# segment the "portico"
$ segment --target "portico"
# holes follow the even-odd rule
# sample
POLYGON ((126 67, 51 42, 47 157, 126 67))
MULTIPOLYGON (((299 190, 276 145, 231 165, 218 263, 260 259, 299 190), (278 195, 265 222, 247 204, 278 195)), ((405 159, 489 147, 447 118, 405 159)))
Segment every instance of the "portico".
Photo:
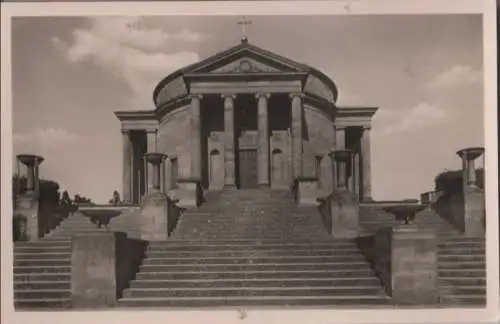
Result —
POLYGON ((153 174, 141 158, 147 152, 160 152, 169 156, 161 173, 162 188, 167 191, 177 187, 177 182, 194 182, 204 190, 220 190, 226 188, 244 189, 266 187, 279 189, 290 188, 297 178, 320 176, 318 183, 319 189, 332 191, 335 185, 334 167, 329 155, 336 148, 346 147, 355 148, 356 153, 346 173, 352 193, 361 198, 371 198, 369 133, 371 117, 377 108, 344 108, 336 106, 337 89, 334 83, 320 71, 277 55, 250 44, 244 38, 241 44, 173 73, 160 82, 154 91, 155 111, 124 111, 115 113, 121 122, 123 137, 123 198, 128 201, 138 203, 152 181, 148 178, 153 174))

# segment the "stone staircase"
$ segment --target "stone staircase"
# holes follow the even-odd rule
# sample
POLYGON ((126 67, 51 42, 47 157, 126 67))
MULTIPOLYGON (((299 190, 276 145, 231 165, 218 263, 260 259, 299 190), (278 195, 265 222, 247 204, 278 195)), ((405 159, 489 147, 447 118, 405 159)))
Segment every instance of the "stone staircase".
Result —
MULTIPOLYGON (((486 284, 485 239, 480 237, 466 237, 447 221, 441 217, 429 207, 416 215, 415 224, 422 230, 435 232, 439 239, 438 258, 439 286, 442 306, 454 306, 458 307, 475 306, 486 306, 486 284)), ((364 236, 375 234, 378 229, 385 226, 393 226, 397 224, 392 214, 385 212, 382 208, 375 205, 361 205, 360 210, 360 224, 364 236)))
POLYGON ((78 212, 71 214, 54 229, 37 242, 14 242, 14 306, 19 309, 54 308, 70 308, 70 285, 71 247, 70 237, 74 234, 92 233, 110 230, 127 232, 129 236, 137 235, 138 228, 137 221, 139 207, 131 207, 120 216, 112 220, 107 228, 103 227, 99 228, 86 217, 78 212))
POLYGON ((317 209, 297 207, 291 194, 287 191, 247 190, 236 191, 229 190, 207 195, 207 202, 198 209, 185 211, 170 241, 150 243, 144 261, 136 278, 125 291, 118 305, 142 307, 190 307, 287 306, 347 306, 390 305, 390 300, 385 294, 380 282, 361 253, 354 240, 333 240, 326 231, 317 209))
POLYGON ((103 228, 99 229, 80 213, 75 213, 62 221, 58 227, 37 242, 14 242, 14 304, 16 308, 69 308, 71 287, 70 279, 71 273, 71 247, 70 236, 74 233, 85 233, 107 230, 103 228))

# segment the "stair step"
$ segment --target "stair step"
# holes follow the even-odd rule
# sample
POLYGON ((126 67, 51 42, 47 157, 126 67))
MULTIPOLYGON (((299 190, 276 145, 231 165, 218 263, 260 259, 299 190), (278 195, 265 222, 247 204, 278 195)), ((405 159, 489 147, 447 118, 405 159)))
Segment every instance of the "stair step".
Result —
POLYGON ((31 298, 38 299, 47 298, 51 299, 62 298, 70 298, 71 293, 70 289, 51 289, 43 290, 14 290, 14 299, 27 299, 31 298))
POLYGON ((462 270, 477 269, 486 269, 486 263, 484 262, 478 262, 474 261, 470 262, 464 261, 460 261, 462 262, 438 262, 438 268, 441 270, 447 270, 458 269, 462 270))
POLYGON ((19 298, 14 300, 14 307, 17 309, 25 309, 48 308, 62 308, 66 309, 71 308, 71 302, 69 298, 47 298, 33 299, 35 298, 23 299, 19 298))
POLYGON ((160 297, 138 298, 126 298, 120 300, 119 305, 124 306, 153 307, 204 307, 208 308, 219 307, 237 307, 241 306, 248 307, 256 306, 260 307, 265 306, 269 307, 284 306, 358 306, 389 305, 389 299, 384 296, 365 296, 357 295, 355 296, 259 296, 245 296, 197 297, 160 297))
POLYGON ((33 266, 37 266, 41 267, 46 266, 63 266, 67 265, 69 266, 71 262, 70 256, 65 257, 67 258, 61 259, 29 259, 15 260, 14 263, 14 267, 33 266))
POLYGON ((249 257, 235 257, 231 256, 227 257, 202 257, 176 258, 154 257, 149 256, 144 260, 143 265, 164 265, 171 264, 175 265, 192 264, 200 265, 204 264, 209 265, 213 264, 215 265, 258 264, 292 264, 315 263, 331 263, 343 266, 346 264, 366 264, 366 261, 362 255, 353 255, 348 258, 344 258, 340 260, 331 257, 315 256, 287 256, 281 257, 273 256, 267 257, 261 256, 249 257))
POLYGON ((439 252, 438 259, 441 262, 479 262, 483 263, 486 262, 486 256, 484 255, 475 255, 471 254, 457 255, 451 255, 440 253, 439 252))
POLYGON ((38 273, 67 273, 71 271, 71 266, 69 265, 67 266, 24 266, 18 267, 20 266, 14 266, 14 274, 29 274, 34 273, 32 274, 38 273))
POLYGON ((136 276, 136 280, 188 280, 205 279, 209 280, 218 279, 239 279, 243 280, 250 279, 286 279, 293 278, 297 279, 332 278, 346 278, 369 277, 374 276, 373 271, 367 267, 366 269, 344 270, 331 269, 327 270, 319 270, 315 271, 311 270, 279 270, 257 271, 210 271, 206 270, 202 271, 157 271, 139 272, 136 276))
POLYGON ((156 258, 208 258, 212 258, 217 257, 221 258, 232 257, 238 258, 254 256, 270 257, 305 257, 309 256, 322 257, 330 257, 339 261, 355 259, 364 259, 364 256, 358 251, 328 249, 300 250, 249 250, 217 250, 195 251, 177 251, 166 248, 162 250, 159 249, 149 250, 145 253, 147 257, 156 258))
POLYGON ((486 284, 486 278, 470 277, 444 277, 440 276, 439 279, 439 284, 445 286, 449 285, 466 286, 485 286, 486 284))
POLYGON ((67 290, 71 289, 71 282, 69 281, 40 281, 22 282, 18 282, 14 281, 14 290, 16 291, 21 290, 19 291, 26 290, 41 290, 58 289, 56 290, 63 289, 67 290))
POLYGON ((63 271, 59 273, 34 273, 14 274, 14 283, 21 283, 38 282, 42 281, 43 282, 69 282, 71 279, 71 273, 69 272, 64 273, 63 271))
POLYGON ((456 307, 463 305, 465 305, 486 306, 486 296, 484 295, 444 295, 440 297, 440 300, 441 304, 447 304, 452 305, 456 307))
POLYGON ((380 281, 375 277, 353 277, 351 278, 289 278, 279 279, 275 278, 265 279, 210 279, 178 280, 137 280, 131 282, 131 288, 137 288, 141 289, 152 288, 209 288, 234 287, 245 287, 249 288, 254 287, 325 287, 331 286, 340 287, 349 287, 357 285, 366 286, 380 287, 380 281))
POLYGON ((191 271, 196 270, 201 272, 206 271, 267 271, 275 271, 291 269, 298 270, 309 271, 313 270, 318 271, 322 270, 327 271, 332 269, 341 270, 348 270, 369 269, 369 265, 365 262, 355 263, 337 263, 330 262, 326 263, 297 263, 267 264, 188 264, 184 264, 154 265, 144 264, 140 266, 141 271, 161 272, 164 271, 191 271))
POLYGON ((245 296, 328 296, 355 295, 377 295, 382 294, 382 290, 380 286, 362 287, 272 287, 244 287, 204 288, 186 288, 174 289, 170 288, 146 289, 127 289, 124 293, 124 298, 131 297, 196 297, 205 297, 212 296, 216 297, 245 296))
POLYGON ((49 259, 53 260, 56 259, 58 260, 63 259, 67 259, 71 257, 70 249, 59 252, 40 252, 36 251, 32 252, 31 251, 27 252, 16 252, 14 253, 14 257, 15 261, 20 260, 30 260, 40 258, 44 260, 49 259))
POLYGON ((455 286, 457 285, 449 286, 448 285, 444 286, 440 285, 440 291, 447 295, 450 294, 457 295, 481 295, 486 296, 486 286, 455 286))
POLYGON ((486 270, 484 269, 439 269, 438 274, 440 278, 443 277, 461 277, 480 278, 484 278, 486 275, 486 270))

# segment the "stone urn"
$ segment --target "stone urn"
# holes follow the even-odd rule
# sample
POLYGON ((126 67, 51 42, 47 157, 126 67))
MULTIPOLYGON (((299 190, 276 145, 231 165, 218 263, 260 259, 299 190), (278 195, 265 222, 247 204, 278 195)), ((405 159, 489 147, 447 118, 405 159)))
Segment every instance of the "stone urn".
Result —
POLYGON ((99 229, 103 226, 107 229, 111 219, 118 216, 122 213, 122 209, 107 205, 103 206, 94 205, 92 206, 79 207, 79 210, 82 214, 90 219, 92 223, 96 224, 99 229))
POLYGON ((385 207, 384 210, 394 215, 395 219, 400 222, 401 225, 407 227, 413 225, 414 220, 417 213, 425 209, 427 205, 414 203, 412 204, 401 204, 389 206, 385 207))

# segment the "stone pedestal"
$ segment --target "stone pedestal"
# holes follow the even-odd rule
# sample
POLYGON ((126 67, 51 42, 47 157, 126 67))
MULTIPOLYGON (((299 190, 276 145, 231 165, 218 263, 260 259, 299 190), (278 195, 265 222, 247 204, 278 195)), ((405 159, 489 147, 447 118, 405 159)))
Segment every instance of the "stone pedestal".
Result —
POLYGON ((480 147, 472 147, 458 151, 457 154, 462 160, 463 170, 463 186, 464 208, 464 232, 466 236, 485 236, 485 204, 484 189, 480 189, 477 184, 475 162, 476 159, 484 153, 484 148, 480 147))
POLYGON ((485 218, 486 214, 485 207, 485 198, 484 191, 480 189, 468 187, 464 189, 464 235, 471 237, 485 237, 485 218))
POLYGON ((166 240, 169 236, 169 225, 168 227, 169 211, 168 200, 167 195, 160 192, 155 192, 145 196, 141 208, 141 239, 147 241, 161 241, 166 240))
POLYGON ((330 197, 331 200, 329 204, 331 209, 329 214, 331 218, 331 228, 329 230, 333 237, 338 238, 355 238, 359 236, 360 227, 359 224, 359 204, 352 193, 344 189, 339 189, 334 191, 330 197))
POLYGON ((108 232, 102 233, 103 232, 80 235, 76 235, 72 237, 71 260, 71 303, 73 308, 102 308, 114 306, 117 300, 116 252, 117 248, 117 242, 125 239, 125 234, 121 233, 108 232))
POLYGON ((439 302, 438 278, 438 261, 437 240, 435 234, 430 232, 421 232, 412 225, 401 225, 400 227, 394 228, 386 228, 379 230, 375 238, 376 259, 375 266, 377 272, 381 278, 386 290, 387 294, 391 296, 393 301, 397 305, 431 305, 439 302))
POLYGON ((41 157, 35 155, 23 154, 16 157, 27 168, 26 183, 26 192, 21 195, 18 199, 18 205, 15 211, 16 217, 18 217, 22 232, 20 236, 23 240, 32 241, 38 241, 41 235, 39 213, 39 195, 38 191, 39 175, 39 165, 45 160, 41 157))
POLYGON ((200 205, 202 201, 202 191, 200 181, 199 179, 187 178, 181 178, 177 180, 179 191, 179 193, 177 206, 181 208, 189 208, 196 207, 200 205))
POLYGON ((296 180, 296 199, 298 204, 304 206, 313 206, 318 205, 318 188, 317 190, 318 184, 318 177, 298 177, 296 180))

